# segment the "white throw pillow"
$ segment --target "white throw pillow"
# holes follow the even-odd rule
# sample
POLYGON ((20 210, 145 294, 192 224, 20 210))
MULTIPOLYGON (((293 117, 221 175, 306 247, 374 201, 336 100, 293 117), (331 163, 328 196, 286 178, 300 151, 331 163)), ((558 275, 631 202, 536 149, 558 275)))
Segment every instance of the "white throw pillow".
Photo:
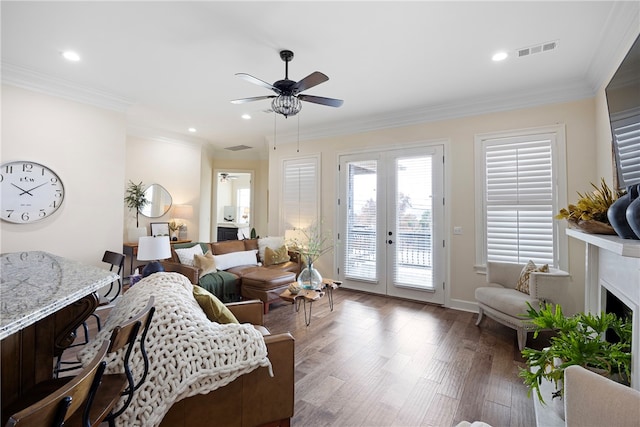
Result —
POLYGON ((204 255, 202 248, 200 244, 196 244, 190 248, 175 248, 175 251, 179 259, 181 264, 190 266, 194 266, 194 259, 195 255, 204 255))
POLYGON ((248 250, 250 251, 233 252, 225 254, 219 255, 214 255, 215 265, 218 270, 226 270, 233 267, 239 266, 254 265, 258 265, 256 255, 257 250, 248 250))
POLYGON ((285 241, 284 236, 273 236, 271 237, 267 237, 258 239, 258 248, 259 258, 262 263, 264 263, 265 257, 265 251, 267 246, 273 249, 279 248, 285 245, 285 241))

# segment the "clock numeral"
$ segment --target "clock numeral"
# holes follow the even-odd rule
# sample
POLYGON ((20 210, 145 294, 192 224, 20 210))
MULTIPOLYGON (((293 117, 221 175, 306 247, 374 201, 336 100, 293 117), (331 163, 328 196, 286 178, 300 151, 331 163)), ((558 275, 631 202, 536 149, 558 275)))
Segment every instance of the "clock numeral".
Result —
POLYGON ((58 205, 57 201, 54 200, 49 206, 49 207, 54 208, 56 208, 58 205))
POLYGON ((29 218, 29 213, 27 212, 25 212, 21 215, 21 219, 26 222, 27 221, 29 221, 30 217, 29 218))
POLYGON ((59 181, 56 177, 52 177, 50 180, 51 184, 53 185, 57 185, 59 181))
POLYGON ((62 196, 62 191, 60 190, 55 190, 55 192, 54 196, 58 198, 61 198, 62 196))
POLYGON ((28 163, 24 163, 23 166, 23 172, 31 172, 33 168, 33 164, 28 163))
POLYGON ((13 166, 11 165, 6 165, 5 168, 5 173, 10 174, 14 173, 13 172, 13 166))
POLYGON ((10 218, 14 211, 15 210, 8 209, 4 210, 7 212, 7 218, 10 218))
POLYGON ((40 209, 39 214, 38 214, 40 218, 44 218, 47 214, 44 209, 40 209))

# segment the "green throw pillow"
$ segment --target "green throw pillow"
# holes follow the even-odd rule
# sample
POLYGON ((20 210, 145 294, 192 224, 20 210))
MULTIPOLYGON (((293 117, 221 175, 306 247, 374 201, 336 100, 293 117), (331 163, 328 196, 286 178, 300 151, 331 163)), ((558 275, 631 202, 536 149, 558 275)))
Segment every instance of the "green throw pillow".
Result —
POLYGON ((239 322, 230 310, 215 296, 200 286, 194 285, 193 288, 193 294, 196 300, 205 313, 208 319, 221 324, 232 323, 239 323, 239 322))

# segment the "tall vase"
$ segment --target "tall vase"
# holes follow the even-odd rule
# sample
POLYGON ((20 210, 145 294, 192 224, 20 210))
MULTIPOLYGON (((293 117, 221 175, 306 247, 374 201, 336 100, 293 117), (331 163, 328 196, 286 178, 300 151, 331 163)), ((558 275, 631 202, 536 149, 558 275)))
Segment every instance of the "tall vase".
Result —
POLYGON ((628 207, 638 196, 638 191, 636 186, 630 186, 627 190, 627 194, 621 197, 610 206, 607 212, 607 216, 610 223, 618 235, 620 237, 624 239, 637 239, 636 235, 630 226, 627 220, 626 213, 628 207))
POLYGON ((304 289, 320 289, 322 282, 322 277, 318 270, 313 267, 313 262, 310 260, 308 260, 306 267, 302 270, 298 277, 297 281, 299 286, 304 289))
POLYGON ((628 206, 626 210, 626 218, 627 222, 632 230, 636 236, 635 239, 640 239, 640 195, 637 193, 640 193, 640 184, 636 186, 635 194, 636 192, 636 198, 628 206))

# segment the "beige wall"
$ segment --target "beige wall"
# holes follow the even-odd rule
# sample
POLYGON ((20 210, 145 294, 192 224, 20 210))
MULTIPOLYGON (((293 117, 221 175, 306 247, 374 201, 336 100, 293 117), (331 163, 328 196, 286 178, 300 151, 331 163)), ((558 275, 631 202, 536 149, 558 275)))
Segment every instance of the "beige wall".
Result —
MULTIPOLYGON (((335 202, 337 198, 337 158, 340 153, 375 148, 391 148, 395 145, 423 141, 448 140, 449 153, 447 177, 449 191, 446 212, 451 226, 455 225, 463 227, 463 234, 453 236, 451 228, 446 232, 451 263, 448 269, 449 296, 446 305, 469 309, 474 306, 474 289, 484 283, 485 276, 475 272, 474 175, 474 135, 484 133, 560 124, 566 124, 568 200, 572 200, 577 192, 589 190, 590 182, 597 182, 596 161, 595 99, 588 99, 580 101, 457 119, 382 130, 303 143, 297 155, 295 144, 283 144, 270 153, 270 198, 269 203, 270 217, 277 218, 279 197, 280 167, 282 157, 303 156, 320 152, 322 165, 322 218, 327 229, 335 230, 335 202)), ((584 248, 577 243, 569 241, 569 268, 574 280, 573 294, 580 308, 584 302, 584 248)), ((329 255, 322 259, 320 265, 324 271, 335 271, 334 259, 329 255)), ((276 221, 271 221, 269 229, 270 234, 282 233, 276 221)))
POLYGON ((122 216, 126 125, 124 114, 54 97, 6 85, 2 85, 2 162, 18 160, 29 160, 49 166, 60 176, 65 188, 65 198, 62 207, 49 218, 36 223, 20 225, 1 222, 1 252, 40 250, 99 266, 105 250, 121 251, 123 220, 122 216))
MULTIPOLYGON (((129 136, 127 140, 126 153, 126 174, 125 179, 122 183, 123 193, 126 184, 130 180, 136 183, 143 182, 145 187, 151 184, 160 184, 172 195, 172 205, 193 205, 193 218, 186 220, 188 238, 195 241, 200 239, 201 191, 201 161, 202 151, 200 145, 191 142, 165 141, 129 136)), ((172 209, 164 215, 157 218, 148 218, 139 214, 139 225, 146 228, 149 235, 151 222, 168 222, 172 217, 172 209)), ((136 227, 135 212, 128 210, 122 201, 122 209, 124 209, 124 218, 123 239, 128 242, 126 231, 128 227, 136 227)))

